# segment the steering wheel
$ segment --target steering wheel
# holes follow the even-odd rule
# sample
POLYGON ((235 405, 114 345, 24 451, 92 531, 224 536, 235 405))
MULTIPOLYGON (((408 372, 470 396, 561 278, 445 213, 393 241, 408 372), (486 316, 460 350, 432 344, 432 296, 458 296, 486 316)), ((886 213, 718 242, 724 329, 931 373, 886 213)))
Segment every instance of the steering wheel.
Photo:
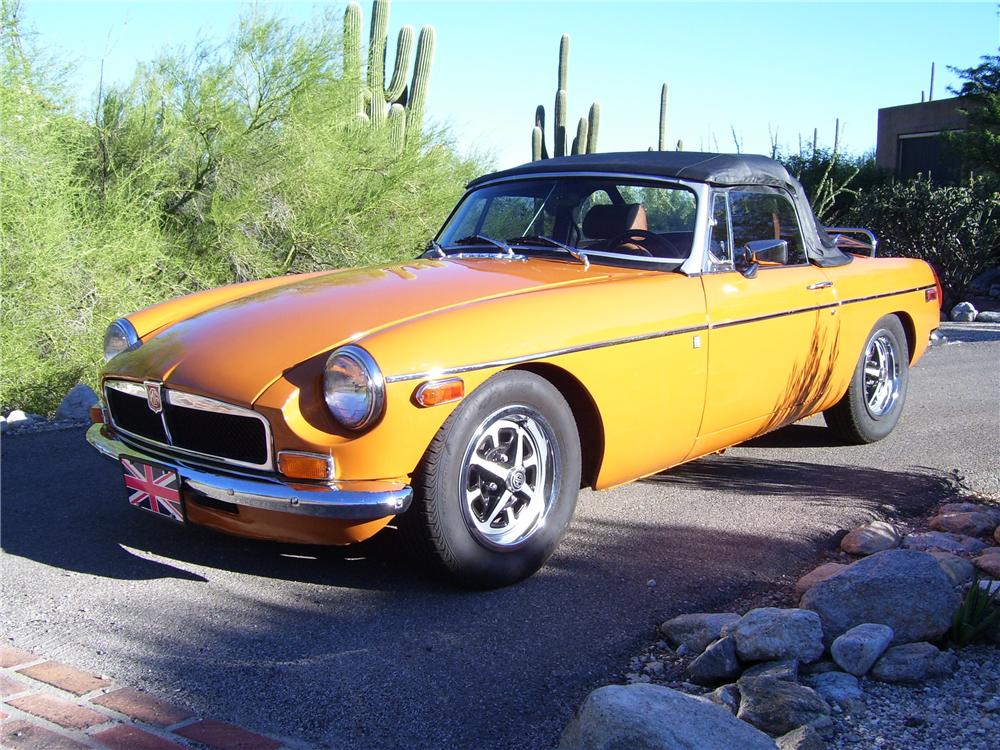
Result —
POLYGON ((610 240, 607 245, 607 251, 626 245, 634 245, 636 253, 651 257, 653 257, 653 253, 644 245, 649 244, 655 249, 662 251, 662 257, 668 257, 673 250, 661 237, 654 233, 643 229, 632 229, 621 233, 610 240), (635 240, 641 244, 636 245, 635 240))

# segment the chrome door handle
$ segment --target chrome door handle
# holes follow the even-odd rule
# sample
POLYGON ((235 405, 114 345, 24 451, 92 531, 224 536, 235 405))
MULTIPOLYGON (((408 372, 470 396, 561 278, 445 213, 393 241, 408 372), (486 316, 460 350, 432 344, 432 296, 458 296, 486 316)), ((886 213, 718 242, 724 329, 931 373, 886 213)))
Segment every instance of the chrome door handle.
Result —
POLYGON ((806 287, 807 290, 815 290, 832 287, 833 283, 830 281, 822 281, 811 284, 806 287))

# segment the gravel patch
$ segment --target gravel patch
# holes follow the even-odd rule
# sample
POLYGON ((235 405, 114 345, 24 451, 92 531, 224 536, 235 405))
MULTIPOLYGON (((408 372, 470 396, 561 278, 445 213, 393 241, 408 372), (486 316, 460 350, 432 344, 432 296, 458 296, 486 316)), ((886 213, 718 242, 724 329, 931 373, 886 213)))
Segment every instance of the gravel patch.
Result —
POLYGON ((89 420, 65 419, 52 419, 48 420, 34 420, 24 423, 8 424, 4 432, 4 439, 29 434, 74 429, 86 429, 91 424, 89 420))
POLYGON ((960 651, 957 671, 952 676, 931 681, 922 686, 910 687, 888 684, 866 679, 861 682, 864 693, 862 711, 835 716, 831 734, 827 737, 830 750, 868 750, 875 747, 885 750, 995 750, 1000 742, 1000 648, 976 644, 960 651))

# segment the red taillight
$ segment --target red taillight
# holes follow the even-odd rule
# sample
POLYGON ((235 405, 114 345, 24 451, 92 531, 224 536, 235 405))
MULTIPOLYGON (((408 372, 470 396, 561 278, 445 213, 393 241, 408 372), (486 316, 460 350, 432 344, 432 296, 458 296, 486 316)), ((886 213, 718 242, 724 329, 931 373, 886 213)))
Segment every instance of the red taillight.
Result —
POLYGON ((943 303, 943 290, 938 276, 932 265, 931 268, 935 284, 935 288, 925 290, 925 301, 937 301, 939 309, 940 309, 943 303))

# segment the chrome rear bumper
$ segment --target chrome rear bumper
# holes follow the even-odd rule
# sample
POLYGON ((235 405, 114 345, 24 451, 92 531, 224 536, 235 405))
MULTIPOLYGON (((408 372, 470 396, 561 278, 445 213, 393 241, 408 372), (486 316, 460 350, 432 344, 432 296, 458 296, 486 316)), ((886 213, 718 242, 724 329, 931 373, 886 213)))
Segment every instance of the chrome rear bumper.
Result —
POLYGON ((183 490, 227 503, 298 515, 350 520, 372 520, 402 513, 409 507, 413 490, 405 484, 385 481, 348 481, 317 485, 294 483, 277 478, 262 478, 207 471, 177 460, 142 451, 106 433, 104 424, 94 424, 87 431, 87 441, 103 455, 116 461, 124 456, 164 465, 177 472, 183 490))

